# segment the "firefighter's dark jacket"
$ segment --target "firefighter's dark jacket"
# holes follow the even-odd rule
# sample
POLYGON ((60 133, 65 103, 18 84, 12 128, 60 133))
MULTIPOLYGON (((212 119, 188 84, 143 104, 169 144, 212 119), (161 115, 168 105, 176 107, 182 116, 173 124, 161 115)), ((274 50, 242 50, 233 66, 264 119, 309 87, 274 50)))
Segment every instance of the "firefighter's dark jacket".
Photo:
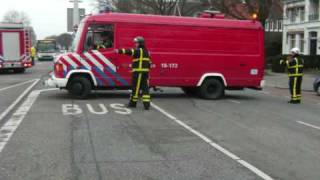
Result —
POLYGON ((119 54, 125 54, 133 57, 132 64, 132 72, 149 72, 150 70, 151 65, 151 61, 149 53, 147 49, 143 47, 139 47, 141 48, 133 49, 121 49, 119 50, 119 54))
POLYGON ((304 60, 298 56, 295 56, 293 57, 283 63, 287 66, 288 70, 288 73, 289 77, 296 77, 303 76, 304 60))

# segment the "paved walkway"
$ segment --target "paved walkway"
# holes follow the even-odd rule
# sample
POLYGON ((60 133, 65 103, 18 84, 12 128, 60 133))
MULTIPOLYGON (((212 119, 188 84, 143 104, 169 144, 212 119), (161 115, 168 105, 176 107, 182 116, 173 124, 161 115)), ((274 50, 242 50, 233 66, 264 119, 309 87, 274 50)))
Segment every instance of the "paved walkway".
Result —
MULTIPOLYGON (((285 73, 275 73, 268 70, 267 70, 265 75, 266 85, 267 87, 286 88, 287 90, 288 86, 288 75, 285 73)), ((306 72, 303 78, 302 89, 305 91, 313 91, 313 84, 315 77, 320 76, 320 70, 319 73, 315 74, 316 73, 311 74, 307 73, 306 72)))

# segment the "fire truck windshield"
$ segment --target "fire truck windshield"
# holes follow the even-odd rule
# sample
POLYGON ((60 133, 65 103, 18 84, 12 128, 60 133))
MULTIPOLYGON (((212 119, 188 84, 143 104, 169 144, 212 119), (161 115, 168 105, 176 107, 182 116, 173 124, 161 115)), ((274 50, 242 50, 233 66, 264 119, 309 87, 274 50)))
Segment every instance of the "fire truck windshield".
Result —
POLYGON ((72 51, 76 51, 77 47, 78 47, 81 36, 83 29, 84 23, 80 23, 80 24, 74 38, 71 49, 72 51))

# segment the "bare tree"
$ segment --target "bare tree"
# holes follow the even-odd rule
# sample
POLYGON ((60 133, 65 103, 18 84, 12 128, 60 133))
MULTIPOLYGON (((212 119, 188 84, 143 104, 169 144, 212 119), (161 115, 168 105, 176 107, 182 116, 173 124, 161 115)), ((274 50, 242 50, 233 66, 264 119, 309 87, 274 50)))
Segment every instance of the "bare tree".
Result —
POLYGON ((190 16, 192 15, 200 9, 202 8, 203 10, 203 1, 205 0, 192 0, 194 1, 186 0, 137 0, 133 1, 123 0, 93 0, 94 2, 93 4, 95 7, 100 6, 110 5, 116 9, 117 11, 129 13, 153 14, 164 15, 175 15, 190 16))
POLYGON ((127 13, 135 13, 137 12, 136 1, 120 0, 111 0, 112 5, 114 6, 117 11, 127 13))
POLYGON ((70 45, 71 47, 72 41, 73 39, 71 34, 66 33, 62 33, 64 34, 61 34, 58 36, 56 38, 57 43, 64 49, 69 49, 70 45))
POLYGON ((27 27, 28 32, 29 31, 31 39, 32 45, 33 46, 35 46, 36 45, 37 37, 33 27, 29 26, 30 27, 27 27))
POLYGON ((276 9, 282 11, 282 7, 281 3, 283 3, 279 0, 209 0, 211 5, 214 9, 219 10, 227 15, 237 19, 246 19, 250 18, 249 16, 255 13, 258 15, 258 20, 262 22, 264 26, 266 21, 274 9, 276 9))
POLYGON ((114 10, 117 8, 114 5, 115 0, 92 0, 91 4, 97 12, 98 11, 99 11, 107 7, 112 9, 110 10, 114 10))
POLYGON ((168 15, 172 15, 176 6, 177 6, 178 0, 137 0, 137 5, 141 7, 142 9, 144 6, 146 11, 151 11, 152 14, 168 15))
POLYGON ((10 11, 6 12, 3 18, 3 22, 10 23, 22 23, 26 26, 30 26, 31 24, 31 20, 28 15, 24 12, 20 12, 15 10, 10 11))

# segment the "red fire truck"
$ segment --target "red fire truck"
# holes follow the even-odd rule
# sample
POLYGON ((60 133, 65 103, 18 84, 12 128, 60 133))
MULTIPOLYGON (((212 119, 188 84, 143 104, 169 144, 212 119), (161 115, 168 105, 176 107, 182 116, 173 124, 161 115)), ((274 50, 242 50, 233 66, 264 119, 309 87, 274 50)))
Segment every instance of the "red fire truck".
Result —
POLYGON ((150 87, 180 87, 188 94, 197 93, 200 97, 208 99, 217 99, 224 95, 225 90, 237 90, 245 88, 261 89, 264 82, 264 30, 260 23, 255 21, 222 19, 220 14, 218 18, 214 16, 200 16, 202 18, 129 14, 115 13, 105 13, 86 17, 80 24, 74 40, 72 52, 58 56, 55 61, 54 70, 46 85, 68 90, 76 98, 86 98, 92 89, 126 89, 130 87, 131 77, 131 58, 114 53, 114 49, 133 47, 133 39, 137 36, 143 36, 151 55, 152 63, 150 87), (95 50, 95 44, 100 42, 102 34, 109 36, 110 45, 104 49, 95 50))
POLYGON ((24 24, 17 23, 19 24, 0 23, 0 69, 11 69, 16 72, 20 73, 24 72, 26 68, 30 68, 32 65, 30 55, 31 39, 29 30, 22 25, 24 24))

